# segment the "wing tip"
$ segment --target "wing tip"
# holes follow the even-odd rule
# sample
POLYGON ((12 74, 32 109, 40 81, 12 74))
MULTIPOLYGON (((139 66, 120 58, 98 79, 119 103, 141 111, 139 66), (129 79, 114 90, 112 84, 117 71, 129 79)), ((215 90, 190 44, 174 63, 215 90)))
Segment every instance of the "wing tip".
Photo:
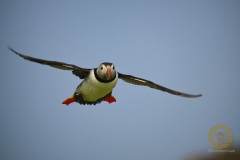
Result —
POLYGON ((202 94, 198 94, 196 95, 186 95, 188 96, 183 95, 183 97, 192 98, 197 98, 202 96, 202 94))
POLYGON ((7 48, 8 50, 9 48, 9 50, 14 52, 13 48, 12 47, 8 45, 7 48))
POLYGON ((20 56, 23 56, 12 48, 12 47, 8 45, 7 48, 11 51, 20 56))
POLYGON ((202 97, 203 95, 202 94, 198 94, 197 96, 196 94, 196 99, 198 97, 202 97))

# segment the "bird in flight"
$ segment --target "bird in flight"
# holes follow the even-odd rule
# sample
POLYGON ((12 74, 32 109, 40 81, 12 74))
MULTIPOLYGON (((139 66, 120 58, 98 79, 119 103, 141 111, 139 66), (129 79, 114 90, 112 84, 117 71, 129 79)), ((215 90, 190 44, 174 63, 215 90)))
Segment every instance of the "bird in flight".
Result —
POLYGON ((116 86, 118 79, 121 79, 126 82, 137 85, 147 86, 151 88, 159 90, 170 93, 176 95, 188 98, 194 98, 202 96, 201 94, 194 95, 176 91, 157 84, 151 81, 141 78, 136 77, 131 75, 124 74, 117 72, 115 67, 113 63, 106 62, 102 63, 96 68, 91 69, 79 67, 75 65, 62 62, 40 59, 28 56, 20 53, 16 51, 12 48, 8 46, 8 49, 23 58, 27 60, 45 65, 48 65, 55 68, 65 70, 70 70, 73 74, 84 80, 78 85, 78 86, 72 96, 64 100, 62 103, 68 105, 73 102, 77 102, 77 103, 85 105, 86 104, 91 105, 95 105, 104 101, 109 103, 116 102, 116 100, 112 93, 113 88, 116 86))

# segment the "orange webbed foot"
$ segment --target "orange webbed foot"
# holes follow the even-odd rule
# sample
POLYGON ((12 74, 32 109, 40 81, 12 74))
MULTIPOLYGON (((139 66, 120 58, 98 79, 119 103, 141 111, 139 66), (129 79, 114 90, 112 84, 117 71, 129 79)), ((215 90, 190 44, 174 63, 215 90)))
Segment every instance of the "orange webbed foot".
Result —
POLYGON ((63 101, 62 104, 64 104, 68 105, 74 102, 75 102, 75 100, 74 96, 72 96, 68 98, 63 101))
POLYGON ((109 104, 113 102, 117 102, 116 101, 115 97, 110 94, 111 95, 106 96, 104 99, 104 101, 108 102, 109 104))

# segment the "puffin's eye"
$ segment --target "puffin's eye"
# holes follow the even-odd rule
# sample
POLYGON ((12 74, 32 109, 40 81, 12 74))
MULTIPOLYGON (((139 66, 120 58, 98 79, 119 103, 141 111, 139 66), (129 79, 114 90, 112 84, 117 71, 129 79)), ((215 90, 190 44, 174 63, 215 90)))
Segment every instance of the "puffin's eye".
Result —
POLYGON ((112 69, 113 67, 113 70, 115 70, 115 66, 113 65, 112 69))
POLYGON ((99 69, 102 70, 103 70, 103 66, 100 66, 99 69))

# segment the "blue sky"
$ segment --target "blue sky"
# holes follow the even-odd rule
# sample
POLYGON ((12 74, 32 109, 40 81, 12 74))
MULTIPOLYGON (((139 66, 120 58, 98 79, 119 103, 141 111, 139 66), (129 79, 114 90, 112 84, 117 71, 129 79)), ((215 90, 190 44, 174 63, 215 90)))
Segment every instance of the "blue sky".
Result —
POLYGON ((202 153, 208 155, 207 151, 211 146, 208 141, 208 133, 211 127, 218 124, 225 124, 232 130, 233 136, 232 146, 240 142, 240 130, 239 125, 240 101, 239 96, 240 68, 239 64, 240 54, 240 2, 231 0, 225 1, 220 0, 204 1, 123 1, 55 1, 51 0, 43 1, 9 1, 0 1, 1 36, 0 45, 1 98, 0 117, 0 158, 6 160, 25 159, 40 160, 45 159, 60 160, 69 159, 73 160, 82 159, 86 160, 101 159, 108 160, 149 159, 153 160, 166 159, 180 159, 189 155, 202 153), (172 89, 188 93, 202 93, 203 97, 195 99, 187 99, 145 87, 132 85, 119 80, 112 94, 118 99, 116 103, 109 104, 105 102, 95 106, 83 106, 76 103, 66 106, 61 104, 62 100, 70 96, 81 81, 69 72, 25 61, 7 50, 8 45, 21 52, 31 56, 45 59, 61 61, 87 68, 93 68, 106 61, 113 62, 119 72, 145 78, 172 89))

